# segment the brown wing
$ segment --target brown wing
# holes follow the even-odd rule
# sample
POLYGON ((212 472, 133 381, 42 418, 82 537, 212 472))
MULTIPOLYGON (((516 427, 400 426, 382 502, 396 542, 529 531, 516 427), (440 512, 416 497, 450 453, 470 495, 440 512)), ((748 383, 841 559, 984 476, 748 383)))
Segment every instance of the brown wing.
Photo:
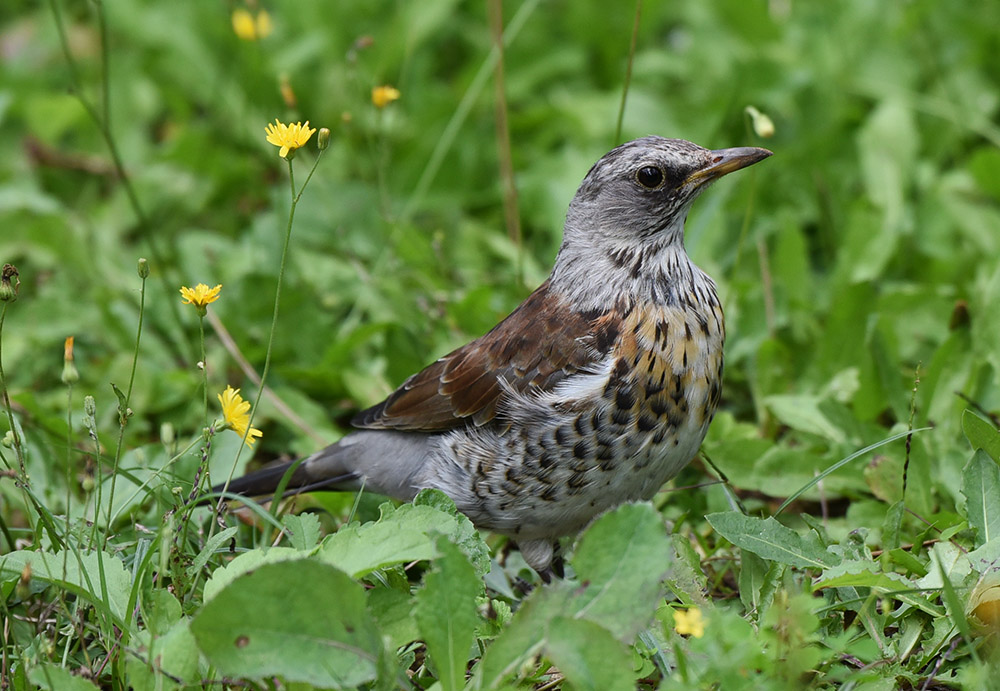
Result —
POLYGON ((501 377, 515 390, 548 390, 567 376, 585 368, 606 353, 616 338, 619 322, 608 314, 575 312, 550 291, 547 280, 511 314, 485 335, 443 357, 409 379, 381 403, 358 414, 351 423, 360 428, 441 431, 472 423, 481 426, 495 417, 501 393, 501 377))

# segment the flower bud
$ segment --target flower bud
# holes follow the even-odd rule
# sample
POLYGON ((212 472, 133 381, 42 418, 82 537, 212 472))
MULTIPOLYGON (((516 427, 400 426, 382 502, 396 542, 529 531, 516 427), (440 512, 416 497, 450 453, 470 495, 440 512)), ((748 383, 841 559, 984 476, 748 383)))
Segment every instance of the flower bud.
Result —
POLYGON ((65 339, 64 348, 64 366, 62 374, 62 382, 66 385, 70 385, 79 381, 79 374, 75 366, 73 350, 74 342, 74 337, 70 336, 65 339))
POLYGON ((750 117, 755 133, 762 138, 770 138, 774 136, 775 132, 775 126, 770 117, 763 113, 753 106, 747 106, 745 111, 750 117))
POLYGON ((330 130, 324 127, 319 129, 317 144, 319 150, 322 151, 328 148, 330 140, 330 130))
POLYGON ((150 271, 147 259, 145 258, 139 258, 137 265, 138 274, 141 279, 145 279, 149 277, 150 271))
POLYGON ((5 302, 12 302, 16 301, 20 282, 18 277, 20 272, 11 264, 5 264, 0 272, 0 301, 5 302))
POLYGON ((176 439, 176 435, 174 427, 170 422, 163 422, 160 427, 160 437, 163 444, 168 447, 172 446, 176 439))

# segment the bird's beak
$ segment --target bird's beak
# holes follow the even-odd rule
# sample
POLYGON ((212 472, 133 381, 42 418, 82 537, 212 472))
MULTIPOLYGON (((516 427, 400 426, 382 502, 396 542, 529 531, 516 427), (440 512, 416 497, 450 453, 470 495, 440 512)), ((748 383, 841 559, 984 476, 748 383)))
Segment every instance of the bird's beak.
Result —
POLYGON ((709 151, 709 163, 689 175, 684 184, 699 187, 715 180, 724 175, 751 165, 772 155, 771 151, 757 147, 740 147, 709 151))

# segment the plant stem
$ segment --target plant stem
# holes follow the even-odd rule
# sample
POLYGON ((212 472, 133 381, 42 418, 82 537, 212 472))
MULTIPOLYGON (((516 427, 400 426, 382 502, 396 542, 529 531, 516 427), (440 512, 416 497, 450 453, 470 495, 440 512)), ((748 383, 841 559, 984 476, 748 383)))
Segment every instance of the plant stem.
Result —
POLYGON ((107 511, 107 524, 102 544, 102 548, 106 545, 112 529, 112 511, 119 465, 124 446, 124 437, 129 415, 129 404, 133 388, 138 358, 143 325, 146 279, 141 276, 139 315, 129 381, 126 389, 124 401, 119 403, 122 408, 119 417, 120 423, 119 434, 113 464, 107 511))
MULTIPOLYGON (((236 470, 240 456, 246 446, 246 439, 250 432, 263 393, 270 368, 274 339, 277 328, 281 295, 296 207, 315 171, 324 152, 320 150, 301 188, 296 192, 294 180, 294 171, 291 159, 286 161, 288 166, 291 201, 288 220, 286 225, 276 285, 271 327, 269 331, 265 355, 265 359, 256 396, 250 411, 247 429, 243 437, 243 443, 238 450, 222 491, 226 493, 236 470)), ((222 503, 226 500, 221 494, 216 509, 216 514, 221 511, 222 503)), ((208 537, 214 533, 216 523, 213 524, 208 537)))
POLYGON ((634 57, 637 47, 637 40, 640 24, 642 5, 642 0, 637 0, 632 33, 622 94, 618 115, 613 145, 616 146, 621 142, 621 136, 628 91, 629 91, 633 67, 634 57))

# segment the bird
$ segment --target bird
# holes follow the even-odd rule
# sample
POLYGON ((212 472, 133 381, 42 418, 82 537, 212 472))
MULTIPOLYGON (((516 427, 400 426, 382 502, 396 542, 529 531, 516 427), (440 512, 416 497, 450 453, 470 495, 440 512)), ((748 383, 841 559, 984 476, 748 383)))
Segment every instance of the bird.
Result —
POLYGON ((354 416, 351 433, 307 458, 266 467, 213 489, 248 496, 272 495, 284 478, 290 492, 364 489, 407 502, 424 488, 441 489, 478 528, 511 537, 529 566, 548 582, 559 538, 576 535, 598 516, 624 503, 647 500, 696 456, 722 396, 724 316, 714 281, 690 260, 684 246, 684 224, 693 201, 716 179, 773 155, 758 146, 710 150, 685 140, 648 136, 619 145, 597 161, 586 174, 568 208, 561 243, 550 276, 492 330, 435 361, 406 380, 384 400, 354 416))

